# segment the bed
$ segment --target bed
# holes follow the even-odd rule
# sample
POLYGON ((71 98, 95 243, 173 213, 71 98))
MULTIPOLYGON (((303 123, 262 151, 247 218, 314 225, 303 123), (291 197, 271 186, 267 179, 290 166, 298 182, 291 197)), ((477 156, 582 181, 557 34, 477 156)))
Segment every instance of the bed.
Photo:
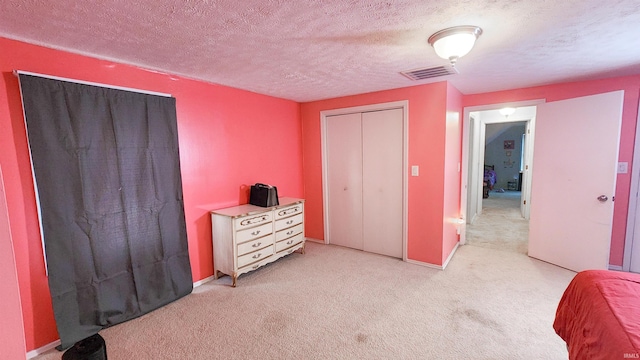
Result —
POLYGON ((495 171, 495 165, 484 165, 483 189, 483 198, 489 198, 489 191, 493 190, 495 183, 496 185, 497 177, 495 171))
POLYGON ((589 270, 578 273, 570 283, 564 293, 558 306, 553 327, 557 334, 566 342, 570 359, 640 359, 640 274, 603 270, 589 270))

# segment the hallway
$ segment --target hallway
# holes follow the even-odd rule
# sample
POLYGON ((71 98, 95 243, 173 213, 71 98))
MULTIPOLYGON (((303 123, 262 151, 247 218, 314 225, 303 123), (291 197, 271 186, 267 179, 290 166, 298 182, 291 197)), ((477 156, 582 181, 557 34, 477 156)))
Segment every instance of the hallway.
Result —
POLYGON ((520 211, 520 200, 521 192, 517 191, 509 191, 501 193, 491 191, 489 198, 483 199, 483 207, 482 214, 478 216, 474 224, 467 225, 466 234, 466 242, 470 245, 483 247, 526 254, 528 245, 528 221, 522 218, 520 211))

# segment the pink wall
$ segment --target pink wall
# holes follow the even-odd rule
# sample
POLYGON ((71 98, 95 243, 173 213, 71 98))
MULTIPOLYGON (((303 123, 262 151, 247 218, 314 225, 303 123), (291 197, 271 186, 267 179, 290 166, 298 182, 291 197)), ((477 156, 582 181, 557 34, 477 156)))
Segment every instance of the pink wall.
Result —
POLYGON ((0 46, 3 54, 0 58, 0 70, 3 75, 0 82, 0 163, 4 172, 8 208, 19 280, 27 350, 32 350, 54 341, 58 338, 53 317, 47 281, 45 274, 25 130, 17 77, 11 73, 14 69, 172 94, 176 98, 180 152, 188 240, 194 282, 213 274, 211 233, 208 210, 246 202, 246 186, 256 182, 265 182, 277 185, 281 196, 303 197, 302 166, 302 129, 300 123, 300 105, 294 102, 119 64, 0 38, 0 46))
MULTIPOLYGON (((409 259, 438 265, 443 263, 443 226, 445 195, 445 161, 450 162, 450 157, 445 158, 445 147, 447 127, 446 116, 448 91, 446 82, 436 83, 306 103, 301 105, 301 112, 303 132, 303 145, 306 228, 306 237, 324 239, 322 179, 321 131, 320 111, 404 100, 409 100, 409 166, 416 165, 420 166, 420 176, 416 177, 409 176, 408 187, 408 234, 407 255, 409 259)), ((458 139, 451 142, 452 147, 458 147, 455 167, 459 160, 460 134, 459 129, 452 128, 450 134, 458 139)), ((458 179, 458 195, 452 195, 453 191, 446 193, 446 204, 451 205, 459 196, 459 174, 458 179)), ((447 246, 453 247, 450 242, 458 239, 451 236, 451 226, 446 226, 447 236, 447 246)), ((455 211, 447 207, 447 211, 457 214, 460 205, 455 204, 455 211)), ((453 96, 460 97, 459 93, 451 92, 453 96)), ((456 102, 451 102, 452 109, 456 102)), ((459 106, 456 111, 462 112, 459 106)))
MULTIPOLYGON (((628 162, 631 167, 640 94, 640 75, 589 81, 566 83, 497 92, 463 96, 463 106, 466 107, 535 99, 546 99, 548 102, 618 90, 625 90, 619 157, 619 161, 628 162)), ((631 179, 631 169, 627 174, 618 174, 615 198, 613 227, 610 257, 610 264, 621 266, 623 261, 625 236, 626 236, 627 213, 631 179)))
POLYGON ((460 196, 461 176, 460 167, 462 144, 462 94, 454 87, 447 82, 446 117, 446 143, 444 164, 445 168, 444 177, 444 212, 442 262, 446 261, 451 252, 459 241, 457 219, 461 218, 460 209, 460 196))
MULTIPOLYGON (((456 227, 450 220, 458 217, 460 176, 457 166, 461 156, 460 118, 456 121, 451 114, 463 112, 461 107, 543 98, 551 101, 621 89, 625 90, 620 159, 631 163, 640 89, 640 76, 571 83, 464 96, 449 84, 443 82, 300 104, 236 89, 210 84, 0 38, 3 55, 0 59, 0 129, 0 164, 5 174, 8 208, 22 305, 27 350, 35 349, 57 339, 43 262, 25 132, 17 79, 10 72, 15 69, 174 94, 177 100, 178 125, 188 238, 194 282, 212 275, 211 234, 208 210, 247 202, 246 186, 259 181, 278 185, 280 196, 306 197, 306 237, 324 240, 322 198, 322 166, 319 111, 402 100, 409 100, 409 165, 420 165, 420 177, 409 177, 408 256, 412 260, 441 265, 457 242, 456 227), (265 147, 265 141, 277 139, 265 147)), ((618 175, 610 263, 620 265, 622 261, 630 180, 630 174, 618 175)))
POLYGON ((0 339, 2 339, 2 354, 7 359, 25 359, 26 347, 23 334, 24 330, 22 312, 19 293, 18 278, 12 241, 10 227, 2 169, 0 167, 0 317, 2 320, 2 326, 0 326, 0 339))

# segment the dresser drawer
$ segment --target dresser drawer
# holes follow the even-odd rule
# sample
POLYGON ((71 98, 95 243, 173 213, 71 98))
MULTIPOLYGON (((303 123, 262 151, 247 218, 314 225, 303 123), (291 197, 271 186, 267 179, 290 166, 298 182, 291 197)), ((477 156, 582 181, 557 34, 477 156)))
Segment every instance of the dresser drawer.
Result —
POLYGON ((252 215, 245 216, 241 217, 235 219, 235 228, 238 230, 248 228, 267 223, 271 222, 273 218, 273 212, 269 211, 263 213, 252 215))
POLYGON ((281 230, 276 233, 275 240, 277 242, 293 236, 303 232, 303 226, 301 223, 290 228, 281 230))
POLYGON ((275 209, 275 220, 303 213, 303 206, 302 202, 297 204, 286 207, 275 209))
POLYGON ((273 235, 268 235, 270 236, 265 236, 254 240, 238 244, 237 254, 240 256, 254 251, 259 250, 268 246, 273 245, 274 241, 273 235))
POLYGON ((237 273, 240 274, 255 270, 262 266, 263 266, 273 261, 274 261, 274 255, 270 255, 262 260, 248 265, 238 269, 237 273))
POLYGON ((238 244, 244 242, 256 239, 272 233, 273 231, 273 227, 271 222, 252 228, 242 230, 238 231, 236 237, 236 241, 238 244))
POLYGON ((276 220, 275 230, 277 231, 294 226, 294 225, 301 224, 303 220, 303 214, 300 214, 287 218, 276 220))
POLYGON ((279 252, 301 243, 304 239, 303 234, 301 233, 291 238, 290 238, 276 243, 276 252, 279 252))
POLYGON ((271 246, 238 257, 237 262, 237 267, 240 268, 258 261, 260 261, 274 254, 274 247, 272 244, 271 246))

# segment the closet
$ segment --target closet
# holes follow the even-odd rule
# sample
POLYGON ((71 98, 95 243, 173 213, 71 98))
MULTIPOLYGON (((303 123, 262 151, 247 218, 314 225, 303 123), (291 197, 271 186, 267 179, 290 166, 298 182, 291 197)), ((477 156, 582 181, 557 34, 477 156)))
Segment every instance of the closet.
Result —
POLYGON ((403 258, 403 195, 404 173, 403 168, 404 128, 403 108, 392 109, 327 116, 325 124, 325 153, 326 205, 327 239, 329 243, 399 258, 403 258))

